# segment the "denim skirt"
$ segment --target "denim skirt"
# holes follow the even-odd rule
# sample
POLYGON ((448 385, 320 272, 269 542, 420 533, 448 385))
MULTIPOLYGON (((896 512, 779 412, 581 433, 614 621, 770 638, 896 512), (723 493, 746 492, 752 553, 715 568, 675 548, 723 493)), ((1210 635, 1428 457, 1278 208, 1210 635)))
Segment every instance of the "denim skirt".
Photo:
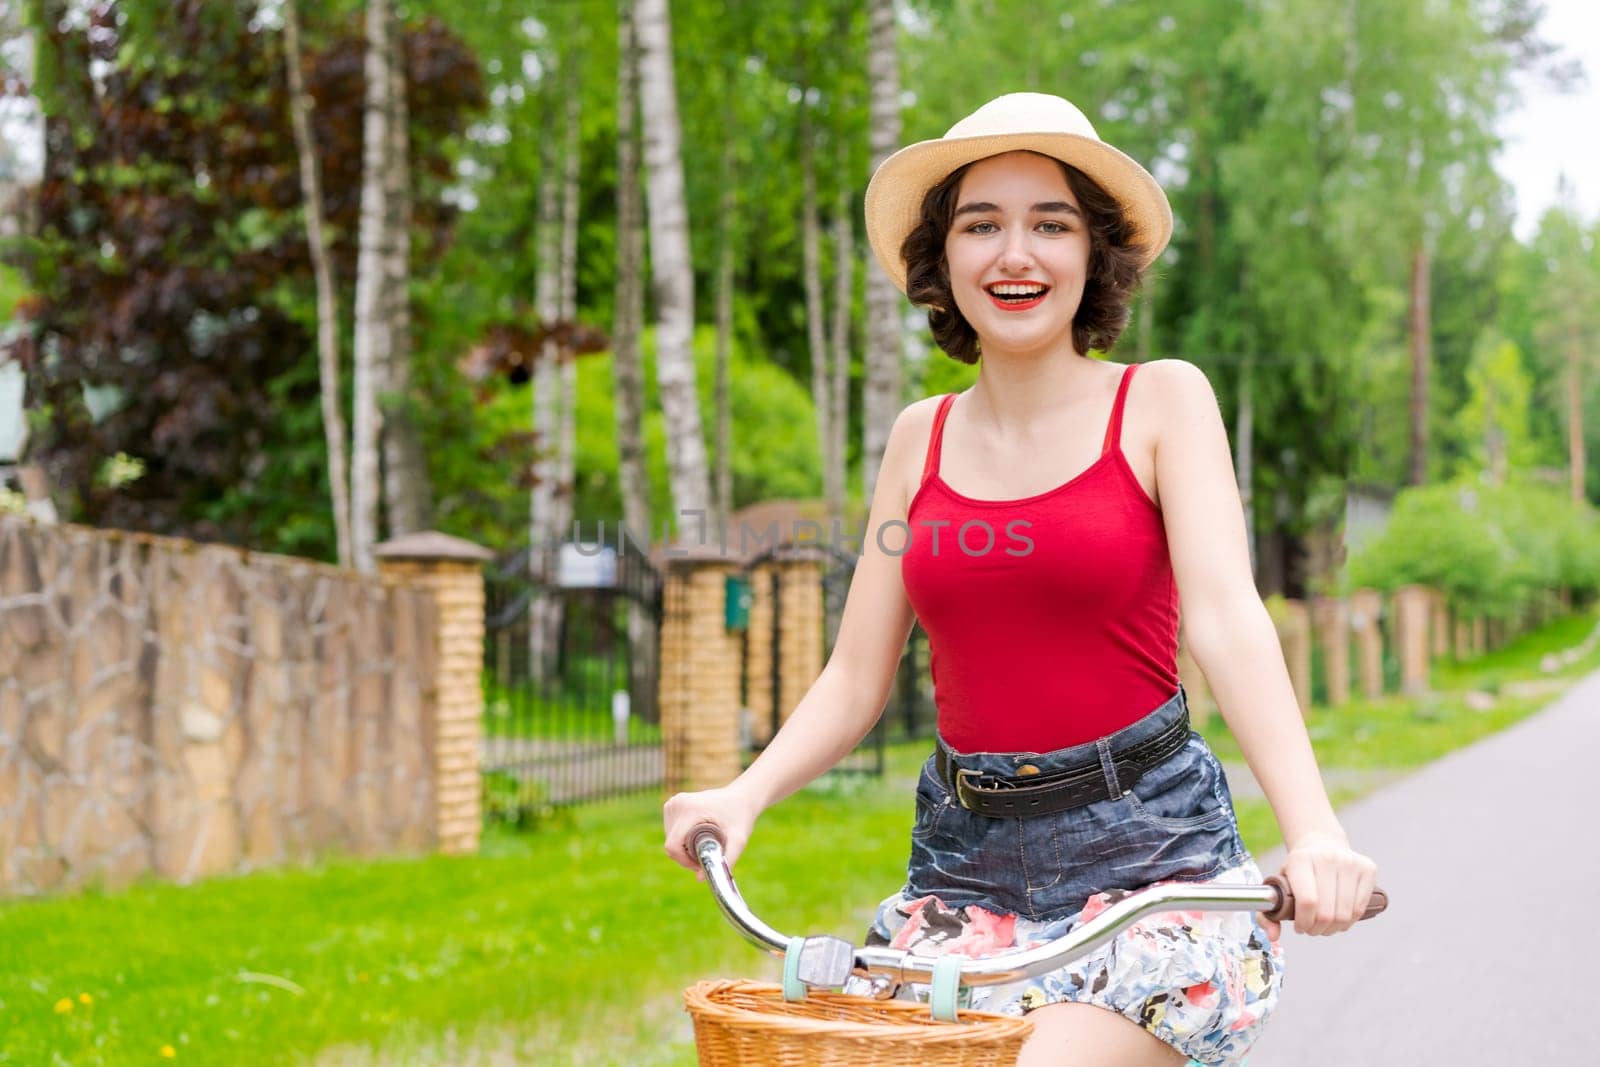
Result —
POLYGON ((1181 687, 1171 699, 1137 721, 1096 741, 1043 753, 951 753, 958 766, 985 775, 1014 779, 1022 765, 1035 767, 1040 778, 1064 771, 1100 767, 1112 797, 1055 814, 996 818, 966 810, 938 775, 931 755, 919 777, 907 883, 910 893, 939 896, 947 905, 984 904, 1038 922, 1077 912, 1096 891, 1139 888, 1162 880, 1202 880, 1248 857, 1239 835, 1223 768, 1201 735, 1191 729, 1183 748, 1127 785, 1119 782, 1112 754, 1162 733, 1186 715, 1186 696, 1181 687))
MULTIPOLYGON (((1262 876, 1240 837, 1224 769, 1203 738, 1192 729, 1179 751, 1129 784, 1118 781, 1113 753, 1159 734, 1185 716, 1187 698, 1181 686, 1173 697, 1132 724, 1096 741, 1044 753, 951 753, 957 767, 1010 779, 1027 763, 1040 775, 1097 766, 1106 775, 1109 797, 1062 812, 1024 817, 986 817, 963 808, 929 758, 920 775, 905 887, 881 903, 867 940, 928 956, 952 953, 975 957, 1020 950, 1061 936, 1131 891, 1168 880, 1258 884, 1262 876)), ((969 1008, 1018 1014, 1059 1001, 1092 1003, 1119 1013, 1202 1064, 1239 1064, 1278 1000, 1283 955, 1252 912, 1174 912, 1149 915, 1094 952, 1042 977, 964 992, 969 1008)), ((926 987, 909 986, 902 996, 926 997, 926 987)))

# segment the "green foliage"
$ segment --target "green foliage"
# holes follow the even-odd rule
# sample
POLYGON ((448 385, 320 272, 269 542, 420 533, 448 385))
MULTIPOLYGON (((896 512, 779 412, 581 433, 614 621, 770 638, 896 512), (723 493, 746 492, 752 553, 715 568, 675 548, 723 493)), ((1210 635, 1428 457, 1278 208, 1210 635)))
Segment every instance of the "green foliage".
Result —
POLYGON ((1532 467, 1536 454, 1529 417, 1532 380, 1525 370, 1517 347, 1493 330, 1481 338, 1466 377, 1471 395, 1454 420, 1463 473, 1491 471, 1496 479, 1503 479, 1508 470, 1526 471, 1532 467))
POLYGON ((1410 489, 1400 494, 1386 529, 1349 561, 1347 579, 1351 586, 1391 590, 1407 584, 1423 584, 1444 590, 1455 610, 1491 618, 1514 619, 1539 593, 1565 588, 1586 599, 1600 593, 1600 525, 1592 508, 1572 504, 1560 490, 1544 485, 1517 483, 1495 486, 1461 480, 1453 483, 1410 489))
MULTIPOLYGON (((767 498, 816 496, 820 491, 820 456, 810 395, 792 376, 770 363, 751 358, 742 347, 734 347, 730 369, 730 407, 732 418, 734 508, 767 498)), ((618 466, 613 391, 609 353, 580 360, 577 457, 579 476, 575 514, 586 521, 603 518, 619 520, 623 511, 615 474, 618 466)), ((654 330, 646 330, 642 342, 646 370, 644 436, 655 532, 670 510, 664 423, 658 399, 654 369, 654 330)), ((709 436, 714 410, 712 401, 715 332, 703 326, 696 331, 693 347, 703 424, 709 436)))
POLYGON ((19 303, 26 295, 28 291, 27 283, 21 272, 12 267, 0 262, 0 324, 10 321, 19 303))

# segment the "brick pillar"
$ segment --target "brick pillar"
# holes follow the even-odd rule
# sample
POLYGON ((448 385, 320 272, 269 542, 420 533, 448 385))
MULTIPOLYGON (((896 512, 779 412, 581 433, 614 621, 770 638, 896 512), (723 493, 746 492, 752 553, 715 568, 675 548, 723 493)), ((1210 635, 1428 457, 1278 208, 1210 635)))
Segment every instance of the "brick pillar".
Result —
POLYGON ((1472 642, 1472 621, 1464 616, 1456 616, 1453 622, 1454 658, 1461 661, 1467 660, 1473 657, 1472 642))
POLYGON ((1431 644, 1428 631, 1431 612, 1431 592, 1426 587, 1411 585, 1396 590, 1394 596, 1401 693, 1415 695, 1429 691, 1429 673, 1431 644))
POLYGON ((1308 714, 1311 707, 1311 638, 1309 612, 1304 601, 1275 599, 1269 606, 1275 623, 1293 688, 1302 714, 1308 714))
POLYGON ((1313 628, 1322 653, 1328 705, 1333 708, 1347 703, 1350 699, 1349 620, 1345 602, 1337 598, 1318 598, 1313 605, 1313 628))
POLYGON ((1487 623, 1485 617, 1478 617, 1472 620, 1471 628, 1473 656, 1482 656, 1487 650, 1487 623))
POLYGON ((1197 730, 1217 711, 1207 680, 1189 649, 1186 641, 1180 641, 1178 664, 1180 680, 1185 690, 1192 723, 1197 730))
POLYGON ((785 722, 821 672, 823 664, 823 610, 822 563, 815 559, 784 560, 779 564, 780 584, 780 601, 778 606, 779 646, 780 721, 785 722))
POLYGON ((381 576, 428 590, 435 604, 435 644, 437 669, 431 701, 435 741, 433 762, 437 847, 444 854, 469 854, 477 852, 481 827, 481 744, 483 725, 483 663, 485 636, 485 599, 482 566, 493 553, 464 540, 435 532, 421 532, 386 542, 373 549, 381 576))
POLYGON ((747 572, 751 587, 752 598, 745 641, 745 706, 751 713, 751 741, 763 746, 773 735, 773 642, 775 605, 771 587, 776 570, 771 563, 756 566, 747 572))
POLYGON ((1365 699, 1377 699, 1383 695, 1383 651, 1380 621, 1382 598, 1377 590, 1361 589, 1352 592, 1348 598, 1349 624, 1355 639, 1360 691, 1365 699))
POLYGON ((1438 590, 1430 590, 1430 614, 1429 627, 1431 656, 1435 658, 1449 657, 1450 652, 1450 637, 1448 604, 1444 593, 1438 590))
POLYGON ((726 629, 725 578, 740 571, 737 563, 718 553, 714 545, 670 548, 666 557, 660 667, 660 705, 665 764, 664 786, 667 793, 716 787, 729 783, 742 770, 739 730, 740 637, 726 629))

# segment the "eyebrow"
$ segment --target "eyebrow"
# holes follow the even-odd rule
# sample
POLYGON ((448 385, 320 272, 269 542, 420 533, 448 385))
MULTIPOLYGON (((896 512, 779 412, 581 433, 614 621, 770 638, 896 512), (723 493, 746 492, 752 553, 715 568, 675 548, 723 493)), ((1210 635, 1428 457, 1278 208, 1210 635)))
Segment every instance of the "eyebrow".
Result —
MULTIPOLYGON (((1065 201, 1039 202, 1033 205, 1031 211, 1036 214, 1053 213, 1069 214, 1081 218, 1083 213, 1075 206, 1065 201)), ((1000 211, 999 206, 991 202, 971 202, 957 208, 954 215, 958 217, 965 214, 982 213, 995 213, 1000 211)))

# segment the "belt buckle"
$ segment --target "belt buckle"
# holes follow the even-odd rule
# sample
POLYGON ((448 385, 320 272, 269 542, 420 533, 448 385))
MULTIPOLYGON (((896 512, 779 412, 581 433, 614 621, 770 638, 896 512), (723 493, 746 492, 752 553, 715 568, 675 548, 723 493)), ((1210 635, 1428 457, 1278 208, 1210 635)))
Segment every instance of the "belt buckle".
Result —
POLYGON ((971 810, 976 810, 968 800, 969 792, 973 795, 977 794, 981 788, 968 780, 985 777, 982 773, 968 768, 957 767, 955 775, 955 792, 957 800, 964 809, 971 810))

